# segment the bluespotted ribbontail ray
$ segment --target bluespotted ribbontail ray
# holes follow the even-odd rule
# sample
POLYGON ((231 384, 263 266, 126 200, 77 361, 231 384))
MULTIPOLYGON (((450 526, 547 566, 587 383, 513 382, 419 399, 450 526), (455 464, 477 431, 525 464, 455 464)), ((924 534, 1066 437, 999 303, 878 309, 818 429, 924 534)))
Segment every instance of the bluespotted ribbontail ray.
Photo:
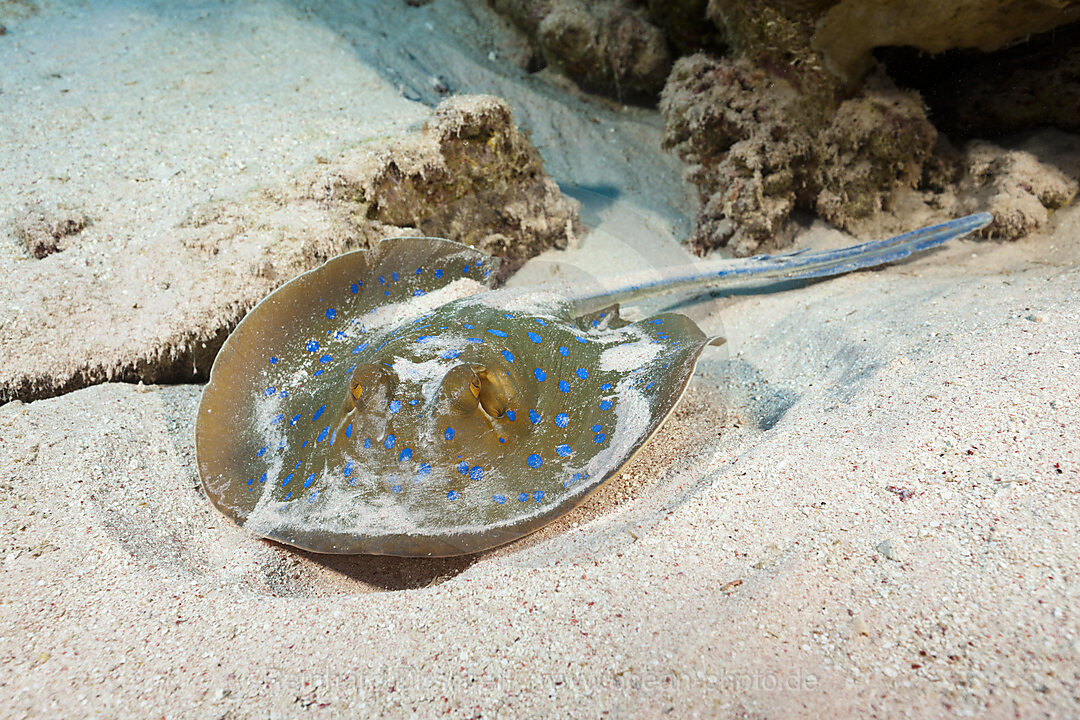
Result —
POLYGON ((884 240, 830 250, 705 263, 580 294, 548 288, 494 289, 499 260, 467 246, 436 238, 388 238, 370 250, 343 254, 281 286, 247 314, 220 350, 202 398, 196 428, 197 461, 206 495, 223 514, 258 535, 317 552, 448 557, 485 550, 522 537, 569 511, 616 474, 658 429, 684 392, 702 350, 712 341, 686 316, 668 311, 629 324, 618 317, 617 304, 665 292, 700 289, 734 290, 755 284, 824 277, 891 262, 985 226, 992 216, 981 213, 884 240))

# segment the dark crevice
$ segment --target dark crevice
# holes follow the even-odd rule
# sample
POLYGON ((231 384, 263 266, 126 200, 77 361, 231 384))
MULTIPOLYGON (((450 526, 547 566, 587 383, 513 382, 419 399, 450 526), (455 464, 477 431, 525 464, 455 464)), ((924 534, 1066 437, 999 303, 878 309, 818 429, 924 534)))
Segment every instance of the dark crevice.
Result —
POLYGON ((899 86, 919 91, 930 110, 930 117, 936 127, 956 143, 976 138, 992 138, 1040 127, 1055 127, 1068 132, 1080 132, 1080 23, 1074 23, 1032 37, 1028 40, 994 52, 960 49, 929 55, 911 47, 878 47, 874 53, 889 75, 899 86))

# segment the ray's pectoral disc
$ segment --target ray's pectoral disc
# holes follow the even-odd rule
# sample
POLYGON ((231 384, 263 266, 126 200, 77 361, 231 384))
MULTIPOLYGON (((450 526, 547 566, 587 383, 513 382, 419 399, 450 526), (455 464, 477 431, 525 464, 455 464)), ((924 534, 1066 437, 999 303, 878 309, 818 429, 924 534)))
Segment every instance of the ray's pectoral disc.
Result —
POLYGON ((707 339, 690 319, 672 312, 629 324, 602 315, 574 319, 567 303, 554 294, 489 289, 498 261, 463 245, 441 240, 418 238, 385 241, 371 251, 346 254, 284 285, 251 311, 222 348, 203 396, 196 433, 200 473, 209 499, 225 514, 256 534, 319 552, 441 556, 480 551, 522 537, 568 511, 622 467, 657 428, 678 401, 707 339))

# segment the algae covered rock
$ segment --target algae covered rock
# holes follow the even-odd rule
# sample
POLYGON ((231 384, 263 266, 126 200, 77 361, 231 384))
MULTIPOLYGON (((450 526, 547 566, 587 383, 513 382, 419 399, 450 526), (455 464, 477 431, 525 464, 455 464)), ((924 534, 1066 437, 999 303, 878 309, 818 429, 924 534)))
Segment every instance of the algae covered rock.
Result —
POLYGON ((777 76, 745 59, 716 59, 700 54, 678 60, 663 94, 661 109, 667 122, 666 142, 690 165, 689 177, 699 188, 701 204, 691 242, 701 252, 725 245, 738 255, 745 255, 781 246, 786 239, 787 218, 797 209, 815 212, 840 227, 851 227, 852 223, 889 206, 895 191, 918 184, 938 138, 916 93, 898 90, 887 78, 879 77, 857 96, 841 100, 840 91, 801 93, 788 77, 777 76))
POLYGON ((985 235, 995 238, 1013 240, 1023 237, 1046 224, 1052 212, 1070 203, 1078 194, 1078 182, 1060 169, 1040 161, 1033 152, 1017 149, 1008 150, 985 141, 974 141, 966 149, 964 160, 964 175, 959 184, 959 207, 962 212, 974 208, 990 211, 994 217, 993 223, 981 232, 985 235))
POLYGON ((492 0, 494 8, 511 19, 528 37, 545 63, 572 79, 585 90, 612 96, 622 100, 653 102, 662 88, 672 62, 664 32, 649 20, 643 9, 630 2, 611 0, 596 3, 579 0, 492 0))
POLYGON ((441 103, 418 137, 412 137, 372 153, 363 152, 341 159, 321 179, 324 190, 314 189, 315 197, 333 198, 351 205, 346 212, 383 225, 413 228, 424 234, 451 238, 503 258, 506 275, 530 258, 551 247, 565 247, 576 222, 576 203, 562 195, 556 183, 545 173, 541 156, 514 123, 512 111, 505 102, 492 96, 457 96, 441 103))

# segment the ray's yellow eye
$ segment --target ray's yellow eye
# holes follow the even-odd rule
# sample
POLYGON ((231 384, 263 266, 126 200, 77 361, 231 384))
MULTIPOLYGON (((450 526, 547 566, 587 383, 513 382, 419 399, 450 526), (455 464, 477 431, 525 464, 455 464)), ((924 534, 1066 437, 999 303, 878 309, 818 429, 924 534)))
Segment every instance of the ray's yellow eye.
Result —
POLYGON ((349 377, 349 390, 354 407, 360 408, 362 395, 366 406, 379 401, 380 389, 385 401, 389 396, 391 387, 394 383, 394 374, 385 366, 369 363, 359 365, 349 377))
POLYGON ((449 370, 444 377, 440 389, 440 405, 444 407, 464 414, 472 412, 477 406, 477 400, 481 387, 480 381, 473 369, 467 365, 458 365, 449 370))

